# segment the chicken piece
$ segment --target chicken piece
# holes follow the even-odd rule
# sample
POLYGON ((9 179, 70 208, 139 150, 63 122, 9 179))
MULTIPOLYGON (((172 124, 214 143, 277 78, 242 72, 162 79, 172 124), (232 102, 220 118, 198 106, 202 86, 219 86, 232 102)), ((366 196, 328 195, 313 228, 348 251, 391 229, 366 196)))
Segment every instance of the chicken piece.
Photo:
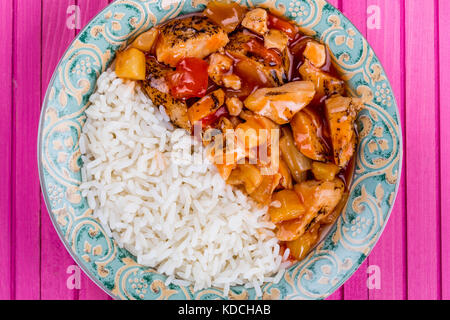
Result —
POLYGON ((335 164, 342 168, 346 167, 355 152, 356 146, 355 119, 362 106, 361 99, 338 96, 340 95, 336 95, 326 100, 325 105, 325 111, 331 136, 331 141, 333 149, 333 155, 335 164))
MULTIPOLYGON (((319 222, 324 217, 333 211, 339 203, 345 191, 345 186, 342 180, 337 178, 331 181, 321 181, 321 182, 312 180, 300 183, 294 187, 294 189, 303 201, 303 203, 307 209, 307 213, 312 217, 319 215, 315 220, 315 222, 319 222)), ((313 220, 308 218, 308 224, 313 220)))
POLYGON ((304 57, 308 59, 311 63, 313 65, 317 68, 320 68, 324 66, 326 62, 327 55, 326 54, 326 47, 322 44, 316 41, 309 41, 307 44, 305 49, 303 53, 304 57))
POLYGON ((289 38, 286 33, 282 32, 282 31, 274 29, 270 29, 268 33, 264 36, 264 46, 269 49, 277 49, 281 52, 285 52, 283 51, 286 50, 288 44, 289 38))
MULTIPOLYGON (((269 61, 263 57, 259 56, 252 52, 250 48, 247 44, 253 41, 254 42, 261 43, 260 45, 263 49, 270 50, 265 48, 263 42, 248 32, 239 31, 230 35, 230 41, 225 48, 226 51, 240 61, 235 69, 239 69, 239 64, 244 63, 250 69, 252 74, 260 74, 268 84, 270 86, 279 86, 285 83, 286 81, 289 70, 289 64, 285 63, 284 56, 279 56, 279 54, 272 50, 271 54, 280 59, 281 63, 277 64, 269 61)), ((239 76, 242 75, 237 72, 235 73, 239 76)))
POLYGON ((241 87, 241 80, 237 75, 233 74, 228 74, 230 75, 225 75, 223 78, 223 84, 226 88, 230 88, 234 90, 239 90, 241 87))
POLYGON ((224 47, 229 41, 227 34, 221 27, 211 22, 208 18, 201 16, 191 16, 181 19, 175 19, 167 23, 160 26, 160 34, 156 48, 156 54, 158 61, 169 65, 173 67, 182 59, 188 57, 193 57, 202 59, 224 47))
POLYGON ((345 92, 345 84, 342 80, 332 76, 322 71, 314 66, 309 60, 305 60, 305 61, 299 69, 299 72, 303 80, 308 80, 313 82, 317 92, 316 96, 317 100, 319 100, 326 96, 329 97, 335 94, 339 94, 343 95, 345 92))
POLYGON ((231 69, 233 65, 232 59, 223 54, 217 53, 213 53, 209 58, 209 62, 208 73, 209 77, 218 85, 223 85, 223 79, 224 75, 228 73, 231 69))
POLYGON ((160 64, 154 58, 150 57, 146 59, 146 80, 142 81, 142 87, 156 107, 163 106, 170 120, 177 126, 185 129, 189 131, 191 130, 191 124, 189 120, 187 112, 188 108, 185 102, 174 98, 171 95, 165 78, 166 74, 171 71, 171 69, 160 64))
POLYGON ((301 153, 310 159, 318 161, 324 161, 328 158, 329 151, 327 146, 323 139, 319 136, 320 118, 316 114, 305 109, 305 111, 298 112, 290 122, 296 147, 301 153))
POLYGON ((242 26, 260 35, 264 35, 268 30, 268 15, 267 11, 261 8, 256 8, 246 13, 243 20, 242 21, 242 26))
POLYGON ((233 116, 238 116, 241 112, 243 108, 243 104, 241 100, 236 97, 230 97, 226 99, 226 103, 227 109, 230 115, 233 116))
POLYGON ((288 123, 294 116, 298 112, 308 105, 314 97, 315 91, 313 83, 309 81, 294 81, 286 84, 280 87, 272 88, 266 88, 258 89, 248 97, 244 102, 245 106, 250 110, 260 115, 267 117, 280 125, 288 123))
POLYGON ((238 90, 241 88, 241 80, 238 76, 234 74, 230 74, 233 64, 233 60, 227 56, 223 54, 219 53, 215 53, 210 56, 209 60, 208 75, 217 85, 238 90))
POLYGON ((339 203, 344 193, 344 184, 341 179, 336 179, 330 182, 308 181, 295 185, 294 190, 302 201, 305 208, 305 213, 293 220, 283 222, 278 225, 277 236, 281 241, 292 241, 299 238, 315 224, 332 212, 339 203))

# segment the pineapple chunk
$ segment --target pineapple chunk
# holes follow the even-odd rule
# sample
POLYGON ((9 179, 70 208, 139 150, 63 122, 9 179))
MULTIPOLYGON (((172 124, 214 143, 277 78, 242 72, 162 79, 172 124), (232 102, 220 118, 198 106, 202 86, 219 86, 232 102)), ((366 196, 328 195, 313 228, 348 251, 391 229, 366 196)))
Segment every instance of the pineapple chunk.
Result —
POLYGON ((146 61, 145 54, 141 51, 135 48, 130 48, 126 50, 117 54, 116 63, 116 67, 115 71, 118 77, 123 79, 138 80, 145 80, 146 76, 146 61))
POLYGON ((130 46, 144 52, 150 52, 153 47, 158 37, 159 33, 158 29, 157 28, 153 28, 148 31, 143 33, 136 38, 130 46))
POLYGON ((278 201, 281 205, 279 207, 275 207, 271 206, 269 209, 269 214, 273 223, 278 223, 283 221, 290 220, 297 218, 305 213, 305 208, 298 196, 296 192, 292 190, 283 190, 274 194, 272 198, 272 202, 278 201))
POLYGON ((332 163, 313 162, 312 167, 312 172, 316 180, 323 181, 330 181, 334 180, 336 176, 340 171, 340 167, 332 163))

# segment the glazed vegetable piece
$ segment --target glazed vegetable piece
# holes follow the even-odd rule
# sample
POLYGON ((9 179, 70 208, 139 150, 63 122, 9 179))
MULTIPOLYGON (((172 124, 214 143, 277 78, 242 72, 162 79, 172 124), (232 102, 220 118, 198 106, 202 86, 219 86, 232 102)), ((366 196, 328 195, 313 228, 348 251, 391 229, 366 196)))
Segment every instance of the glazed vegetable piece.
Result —
POLYGON ((175 71, 168 73, 166 77, 170 91, 173 97, 180 99, 188 99, 194 97, 202 97, 206 94, 208 86, 208 64, 200 58, 184 58, 178 63, 175 71))
POLYGON ((167 84, 166 75, 172 70, 158 63, 155 58, 148 57, 146 61, 146 80, 142 81, 142 87, 156 107, 163 106, 167 114, 171 121, 177 126, 185 129, 189 131, 191 130, 191 125, 187 115, 187 106, 184 101, 175 99, 169 92, 169 88, 167 84))
POLYGON ((332 163, 313 162, 312 165, 312 172, 316 180, 323 181, 330 181, 334 180, 336 176, 340 171, 340 167, 332 163))
POLYGON ((156 42, 157 38, 158 38, 159 32, 158 28, 154 27, 148 31, 143 33, 136 38, 130 46, 144 52, 150 52, 156 42))
POLYGON ((281 52, 282 52, 286 49, 288 44, 289 38, 286 33, 276 29, 270 29, 268 33, 264 36, 264 46, 268 49, 277 49, 281 52))
POLYGON ((146 61, 145 54, 141 51, 135 48, 130 48, 117 54, 115 71, 118 77, 125 79, 134 80, 145 80, 146 74, 146 61))
POLYGON ((316 99, 319 100, 324 97, 328 97, 334 94, 339 94, 343 95, 345 92, 345 86, 344 81, 324 72, 313 65, 309 60, 305 60, 305 61, 298 70, 303 79, 311 81, 314 85, 316 92, 316 99))
POLYGON ((281 158, 279 160, 279 172, 281 176, 280 183, 280 187, 286 189, 291 189, 293 188, 292 177, 290 170, 285 161, 281 158))
POLYGON ((305 213, 305 207, 299 198, 296 192, 292 190, 283 190, 273 194, 272 200, 272 204, 269 209, 269 214, 273 223, 279 223, 283 221, 290 220, 297 218, 305 213))
POLYGON ((219 89, 204 97, 192 105, 188 110, 188 116, 191 123, 193 125, 198 121, 200 121, 205 118, 213 114, 224 104, 225 98, 225 92, 221 89, 219 89))
POLYGON ((311 63, 313 65, 317 68, 320 68, 325 65, 326 61, 326 47, 322 44, 316 41, 311 40, 307 44, 305 49, 303 53, 304 57, 308 59, 311 63))
POLYGON ((279 184, 280 183, 281 175, 277 173, 278 174, 270 175, 265 175, 261 176, 263 177, 261 184, 250 194, 250 197, 259 203, 266 205, 270 203, 272 196, 273 193, 275 189, 279 184))
POLYGON ((296 259, 300 260, 304 259, 317 242, 319 240, 320 230, 320 224, 314 224, 310 229, 297 239, 293 241, 290 241, 286 243, 287 248, 289 248, 291 256, 296 259))
POLYGON ((292 137, 292 134, 288 128, 282 128, 283 136, 279 142, 280 151, 282 158, 286 163, 291 173, 294 180, 299 183, 306 180, 307 175, 307 171, 311 169, 311 160, 302 154, 297 148, 292 137))
POLYGON ((228 184, 237 186, 240 185, 244 185, 246 192, 249 194, 253 193, 259 186, 263 182, 263 177, 260 172, 258 168, 254 165, 248 164, 239 164, 231 173, 227 181, 228 184))
POLYGON ((243 19, 247 10, 247 9, 234 2, 216 1, 212 1, 208 3, 206 8, 203 13, 207 17, 221 27, 228 33, 232 32, 239 26, 243 19))
POLYGON ((355 120, 358 113, 362 109, 362 104, 360 100, 355 98, 344 97, 337 95, 326 100, 325 105, 325 109, 326 117, 330 131, 335 164, 342 168, 347 166, 355 151, 356 145, 355 120))
POLYGON ((264 35, 268 30, 268 15, 267 11, 261 8, 256 8, 246 13, 243 20, 242 21, 242 26, 260 35, 264 35))
POLYGON ((298 32, 298 28, 292 23, 274 15, 269 13, 268 16, 267 22, 270 29, 276 29, 284 32, 291 40, 294 39, 298 32))
POLYGON ((174 67, 184 58, 191 57, 202 59, 224 47, 229 41, 227 34, 222 28, 214 23, 206 17, 202 16, 190 16, 180 19, 175 19, 167 23, 160 26, 160 35, 156 47, 156 54, 158 61, 174 67))
POLYGON ((258 89, 244 100, 244 105, 250 110, 260 115, 267 117, 278 124, 286 124, 293 118, 295 114, 308 105, 314 97, 315 91, 313 83, 309 81, 294 81, 286 84, 280 87, 272 88, 266 88, 258 89))
POLYGON ((320 118, 314 113, 306 109, 304 109, 296 114, 290 123, 292 130, 295 144, 302 154, 313 160, 322 161, 326 161, 329 151, 325 142, 318 134, 320 126, 320 118))

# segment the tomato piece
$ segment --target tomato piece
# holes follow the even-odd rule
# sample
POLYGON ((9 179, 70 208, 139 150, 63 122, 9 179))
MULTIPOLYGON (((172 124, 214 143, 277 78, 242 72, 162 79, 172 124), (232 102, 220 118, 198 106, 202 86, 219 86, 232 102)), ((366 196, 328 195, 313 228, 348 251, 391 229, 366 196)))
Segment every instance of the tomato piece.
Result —
POLYGON ((269 29, 276 29, 285 32, 292 41, 298 32, 298 28, 291 23, 276 16, 271 14, 268 14, 268 25, 269 29))
POLYGON ((167 80, 170 91, 173 97, 179 99, 186 99, 205 96, 208 88, 208 63, 202 59, 196 58, 185 58, 176 65, 176 70, 168 73, 167 76, 167 80))
POLYGON ((202 127, 204 128, 208 126, 211 126, 218 122, 218 120, 222 117, 228 117, 229 115, 229 113, 226 107, 224 106, 222 106, 214 113, 210 115, 205 117, 201 120, 202 122, 202 127))
POLYGON ((259 41, 255 39, 251 39, 245 44, 247 50, 252 53, 260 57, 270 64, 281 65, 282 63, 282 59, 280 55, 281 54, 278 54, 276 50, 272 49, 267 49, 264 45, 264 44, 259 41))

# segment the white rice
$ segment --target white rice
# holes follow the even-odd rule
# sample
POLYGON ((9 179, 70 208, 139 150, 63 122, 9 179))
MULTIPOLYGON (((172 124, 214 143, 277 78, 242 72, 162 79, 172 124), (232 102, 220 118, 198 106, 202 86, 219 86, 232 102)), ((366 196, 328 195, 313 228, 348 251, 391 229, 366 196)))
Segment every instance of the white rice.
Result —
POLYGON ((285 266, 278 242, 272 230, 275 226, 266 220, 266 208, 259 208, 241 192, 227 185, 213 166, 203 156, 203 150, 185 130, 173 128, 162 108, 155 108, 135 82, 125 82, 118 78, 113 71, 108 70, 99 77, 96 91, 90 98, 91 106, 86 110, 87 118, 80 140, 80 147, 83 161, 81 190, 94 214, 101 222, 108 235, 113 236, 120 246, 124 247, 137 257, 138 263, 154 268, 159 272, 168 276, 166 284, 193 285, 195 290, 213 286, 223 288, 226 295, 232 285, 243 285, 254 287, 258 295, 262 295, 260 287, 265 281, 280 281, 285 266))

